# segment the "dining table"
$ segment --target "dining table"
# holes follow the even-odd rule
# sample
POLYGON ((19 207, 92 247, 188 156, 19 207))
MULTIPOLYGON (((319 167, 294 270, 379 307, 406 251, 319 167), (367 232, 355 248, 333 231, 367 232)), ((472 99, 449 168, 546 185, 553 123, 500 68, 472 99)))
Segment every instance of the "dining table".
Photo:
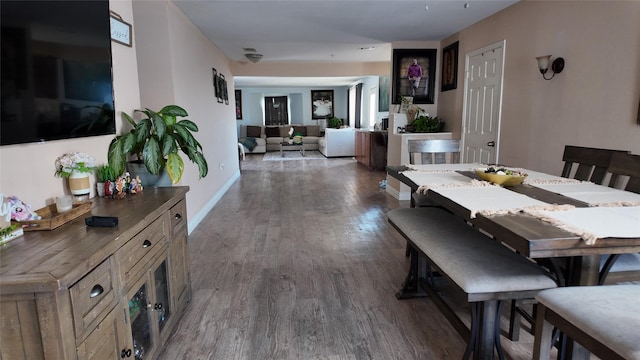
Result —
POLYGON ((640 194, 525 169, 513 168, 528 175, 523 183, 512 186, 499 186, 480 180, 476 173, 477 169, 487 169, 487 165, 472 163, 468 164, 402 165, 386 167, 388 175, 409 186, 413 192, 421 192, 431 201, 445 208, 524 256, 532 259, 569 258, 572 272, 567 276, 566 285, 597 285, 600 267, 600 257, 606 255, 640 252, 640 194))
MULTIPOLYGON (((561 284, 565 286, 579 286, 598 285, 602 257, 612 254, 640 253, 640 194, 521 168, 508 167, 526 176, 522 183, 511 186, 501 186, 482 180, 477 172, 486 170, 490 165, 474 163, 458 164, 399 165, 387 167, 387 174, 410 187, 412 192, 417 192, 427 196, 428 200, 462 218, 475 227, 521 255, 541 264, 552 264, 561 284)), ((571 340, 564 340, 568 358, 576 359, 585 356, 579 352, 571 354, 574 350, 571 340)))

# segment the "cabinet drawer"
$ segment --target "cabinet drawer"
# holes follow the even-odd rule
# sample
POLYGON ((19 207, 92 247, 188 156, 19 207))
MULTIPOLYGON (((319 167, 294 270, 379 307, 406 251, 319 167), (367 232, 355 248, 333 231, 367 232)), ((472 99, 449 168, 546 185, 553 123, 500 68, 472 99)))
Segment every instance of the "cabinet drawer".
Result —
POLYGON ((94 326, 100 322, 113 307, 116 301, 115 276, 111 258, 109 258, 94 269, 78 282, 70 288, 74 324, 77 339, 83 339, 86 335, 94 326))
POLYGON ((167 238, 165 235, 165 217, 161 216, 135 236, 118 250, 115 255, 123 284, 128 284, 133 276, 137 275, 141 271, 147 269, 148 263, 157 252, 164 248, 167 242, 167 238))
POLYGON ((172 207, 169 211, 170 221, 170 225, 172 237, 178 236, 181 232, 186 231, 187 221, 186 200, 182 200, 172 207))

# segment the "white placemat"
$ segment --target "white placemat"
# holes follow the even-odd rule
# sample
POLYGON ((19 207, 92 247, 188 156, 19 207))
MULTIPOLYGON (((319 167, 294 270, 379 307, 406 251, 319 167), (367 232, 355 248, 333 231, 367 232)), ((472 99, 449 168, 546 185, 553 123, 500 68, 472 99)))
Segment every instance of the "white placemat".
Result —
POLYGON ((462 164, 433 164, 415 165, 411 164, 406 166, 414 171, 423 172, 443 172, 466 171, 473 171, 477 168, 484 166, 482 164, 474 163, 466 163, 462 164))
POLYGON ((564 178, 562 177, 535 171, 524 169, 518 169, 528 175, 524 182, 526 184, 536 185, 539 184, 560 184, 577 183, 581 183, 581 181, 576 179, 564 178))
POLYGON ((468 177, 453 171, 439 172, 430 172, 408 171, 401 173, 419 186, 417 191, 425 195, 429 189, 452 187, 463 187, 484 186, 488 186, 488 183, 472 179, 468 177))
POLYGON ((640 194, 630 192, 595 184, 590 182, 581 182, 572 184, 567 183, 563 184, 558 183, 554 184, 550 183, 546 184, 535 184, 534 186, 548 191, 566 196, 586 203, 590 206, 640 206, 640 194))
POLYGON ((562 211, 525 210, 526 213, 541 219, 561 228, 581 236, 588 245, 594 245, 597 239, 610 237, 619 238, 640 238, 640 207, 601 207, 575 208, 562 211))
POLYGON ((525 209, 551 209, 556 206, 529 197, 498 186, 485 186, 483 187, 438 188, 432 190, 464 207, 470 211, 470 218, 475 218, 478 212, 484 215, 494 215, 511 213, 515 213, 525 209))

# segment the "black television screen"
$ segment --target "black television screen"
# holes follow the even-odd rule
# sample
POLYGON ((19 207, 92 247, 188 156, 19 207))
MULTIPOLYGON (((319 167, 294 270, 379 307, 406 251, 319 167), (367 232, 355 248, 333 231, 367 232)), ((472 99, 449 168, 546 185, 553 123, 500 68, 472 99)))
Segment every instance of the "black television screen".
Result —
POLYGON ((1 79, 1 113, 0 144, 4 145, 47 141, 81 137, 114 134, 115 128, 112 74, 109 0, 73 1, 11 1, 1 0, 0 4, 1 22, 1 57, 0 61, 1 79))

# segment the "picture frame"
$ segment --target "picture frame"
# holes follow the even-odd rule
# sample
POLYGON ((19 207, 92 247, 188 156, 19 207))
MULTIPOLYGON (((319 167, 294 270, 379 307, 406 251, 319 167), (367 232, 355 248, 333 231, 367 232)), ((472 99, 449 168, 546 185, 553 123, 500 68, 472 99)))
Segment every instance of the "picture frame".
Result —
POLYGON ((459 41, 455 42, 443 48, 442 55, 442 63, 441 86, 441 92, 452 90, 457 88, 458 59, 459 41))
POLYGON ((393 53, 392 94, 392 104, 400 104, 403 97, 409 96, 413 98, 413 104, 434 104, 435 82, 435 76, 437 49, 394 49, 393 53), (421 75, 417 80, 412 83, 409 79, 409 71, 415 61, 421 70, 421 75))
POLYGON ((389 94, 390 76, 379 76, 378 95, 378 112, 385 112, 389 111, 389 94))
POLYGON ((132 25, 124 21, 121 16, 111 10, 110 15, 110 23, 111 41, 130 47, 132 47, 132 25))
POLYGON ((235 93, 235 104, 236 116, 236 120, 242 120, 243 117, 242 112, 242 94, 241 90, 237 89, 236 89, 234 93, 235 93))
POLYGON ((329 119, 334 117, 334 110, 333 106, 334 92, 333 90, 311 90, 312 119, 318 120, 319 119, 329 119))
POLYGON ((218 103, 222 103, 224 102, 222 85, 222 80, 220 76, 215 68, 212 68, 213 82, 215 97, 218 103))

